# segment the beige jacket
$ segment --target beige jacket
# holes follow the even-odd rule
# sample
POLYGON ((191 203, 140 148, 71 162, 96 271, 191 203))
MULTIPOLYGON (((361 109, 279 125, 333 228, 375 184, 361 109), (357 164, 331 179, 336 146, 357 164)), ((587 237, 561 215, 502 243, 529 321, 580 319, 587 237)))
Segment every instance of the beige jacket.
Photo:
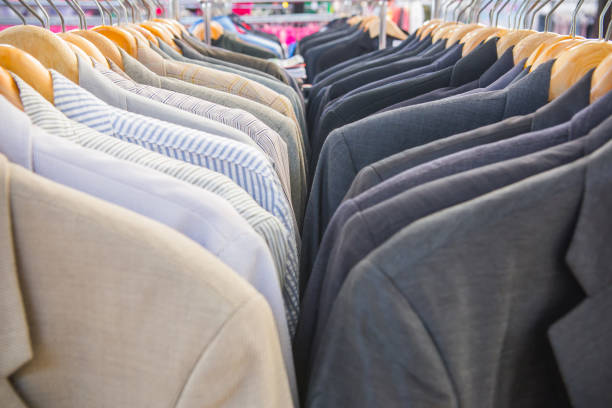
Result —
POLYGON ((272 314, 265 300, 243 280, 197 244, 173 230, 139 215, 44 179, 10 162, 0 155, 0 407, 114 407, 291 407, 292 403, 272 314))

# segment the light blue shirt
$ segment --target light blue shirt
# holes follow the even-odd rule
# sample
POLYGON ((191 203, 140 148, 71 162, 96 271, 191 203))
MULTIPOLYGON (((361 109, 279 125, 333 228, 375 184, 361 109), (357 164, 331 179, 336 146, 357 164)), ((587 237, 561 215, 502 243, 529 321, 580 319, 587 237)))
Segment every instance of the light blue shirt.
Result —
POLYGON ((278 218, 289 231, 296 232, 296 224, 292 209, 272 166, 262 153, 248 146, 210 134, 172 124, 148 117, 121 110, 108 105, 55 71, 51 70, 53 81, 55 107, 69 118, 107 135, 138 144, 146 148, 183 161, 205 167, 229 177, 252 196, 260 206, 278 218))
POLYGON ((211 193, 161 173, 76 144, 66 139, 51 135, 31 123, 27 115, 17 109, 0 95, 0 119, 3 125, 0 129, 0 150, 10 161, 46 178, 120 206, 160 222, 186 235, 218 258, 246 280, 266 298, 274 315, 290 384, 295 388, 293 360, 284 304, 277 272, 266 244, 225 200, 211 193))

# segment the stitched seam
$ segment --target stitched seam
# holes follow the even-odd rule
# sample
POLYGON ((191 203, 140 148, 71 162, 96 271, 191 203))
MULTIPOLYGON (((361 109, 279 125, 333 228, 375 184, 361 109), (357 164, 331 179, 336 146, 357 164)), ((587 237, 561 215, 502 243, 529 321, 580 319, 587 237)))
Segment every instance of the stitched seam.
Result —
POLYGON ((225 328, 243 308, 258 297, 254 296, 248 299, 247 299, 239 305, 223 323, 219 328, 215 334, 211 337, 209 342, 205 345, 189 373, 183 386, 179 392, 177 396, 176 401, 172 406, 177 407, 184 393, 186 388, 190 381, 196 369, 199 365, 210 346, 212 345, 221 334, 225 328))
POLYGON ((431 331, 417 310, 410 301, 399 288, 394 280, 377 265, 371 262, 372 267, 388 280, 390 284, 406 303, 418 318, 429 338, 432 344, 435 348, 442 364, 446 372, 446 376, 452 388, 455 400, 459 407, 459 402, 457 386, 453 380, 447 363, 443 357, 442 353, 438 345, 435 341, 431 331))

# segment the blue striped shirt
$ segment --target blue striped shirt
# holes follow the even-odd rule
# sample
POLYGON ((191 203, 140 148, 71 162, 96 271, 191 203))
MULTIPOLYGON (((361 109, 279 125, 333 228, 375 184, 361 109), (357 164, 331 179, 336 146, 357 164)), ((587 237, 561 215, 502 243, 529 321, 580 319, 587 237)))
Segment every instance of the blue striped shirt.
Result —
MULTIPOLYGON (((101 133, 136 144, 169 157, 207 168, 227 176, 251 195, 260 206, 273 215, 294 235, 296 235, 295 219, 287 198, 284 194, 278 178, 271 165, 262 154, 253 148, 219 137, 111 107, 55 71, 51 70, 53 81, 55 107, 69 118, 85 125, 101 133)), ((292 276, 286 276, 290 292, 299 293, 297 272, 292 276)), ((294 299, 288 311, 291 315, 298 313, 298 301, 294 299)))

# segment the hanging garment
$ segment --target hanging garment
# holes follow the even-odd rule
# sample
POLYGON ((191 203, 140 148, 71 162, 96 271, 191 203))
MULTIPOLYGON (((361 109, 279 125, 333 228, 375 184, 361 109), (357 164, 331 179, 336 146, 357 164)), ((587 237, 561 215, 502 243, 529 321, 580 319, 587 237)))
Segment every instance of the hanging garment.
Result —
MULTIPOLYGON (((297 127, 290 119, 275 111, 262 105, 244 98, 188 83, 187 82, 155 75, 136 60, 120 49, 124 64, 124 70, 127 75, 136 82, 192 96, 221 105, 225 107, 241 109, 252 114, 278 133, 288 145, 290 156, 290 163, 298 163, 301 175, 300 180, 304 187, 301 191, 306 192, 306 176, 304 150, 302 144, 302 140, 297 127), (298 159, 294 160, 293 151, 297 153, 298 159)), ((295 216, 300 216, 299 211, 295 216)))
POLYGON ((514 117, 473 130, 437 140, 427 144, 403 151, 367 166, 359 172, 345 198, 353 198, 382 182, 418 165, 426 163, 450 154, 479 145, 502 140, 528 132, 546 129, 567 120, 589 105, 592 70, 558 98, 543 106, 531 114, 514 117))
MULTIPOLYGON (((203 119, 160 103, 137 96, 118 88, 98 74, 89 61, 77 56, 78 64, 79 86, 87 90, 108 104, 126 111, 157 118, 157 119, 224 137, 259 149, 258 145, 247 135, 239 130, 209 119, 203 119)), ((99 62, 94 62, 94 64, 102 65, 99 62)))
POLYGON ((297 123, 297 119, 290 102, 284 97, 272 91, 261 85, 232 74, 210 69, 197 65, 180 63, 169 60, 165 60, 152 49, 141 45, 138 49, 138 60, 158 75, 186 81, 198 85, 246 98, 273 109, 297 123))
MULTIPOLYGON (((418 220, 395 235, 352 270, 339 295, 317 354, 307 406, 369 406, 375 401, 391 408, 412 400, 438 406, 537 406, 548 405, 584 407, 611 399, 604 387, 593 389, 593 383, 602 386, 589 372, 610 373, 602 360, 594 357, 604 344, 590 333, 584 333, 597 344, 594 349, 569 349, 571 332, 579 339, 580 323, 574 315, 595 306, 609 287, 611 278, 602 273, 602 253, 598 251, 608 233, 602 223, 609 194, 611 149, 609 141, 612 122, 609 118, 585 137, 571 144, 583 143, 576 151, 582 158, 418 220), (566 363, 578 360, 586 375, 576 376, 566 363), (563 346, 551 350, 550 342, 563 346), (576 353, 586 354, 585 360, 576 357, 576 353), (560 372, 556 361, 564 362, 560 372)), ((611 332, 607 322, 601 321, 597 332, 605 339, 611 332)), ((585 326, 594 327, 587 317, 585 326)))
MULTIPOLYGON (((67 138, 83 146, 105 152, 119 158, 154 168, 183 180, 202 186, 206 186, 214 181, 209 181, 207 174, 200 172, 206 169, 199 167, 190 167, 185 163, 177 162, 133 144, 103 135, 77 123, 69 120, 58 111, 31 88, 17 77, 13 77, 19 89, 24 109, 33 122, 54 135, 67 138)), ((285 273, 281 282, 283 286, 283 293, 289 328, 296 319, 291 317, 296 295, 293 281, 296 279, 295 262, 293 258, 296 250, 296 246, 293 234, 287 231, 284 235, 275 237, 276 246, 288 248, 287 255, 288 259, 285 269, 277 269, 285 273)))
POLYGON ((307 281, 309 269, 306 264, 317 252, 321 238, 331 217, 348 190, 357 172, 367 165, 404 150, 438 139, 499 121, 512 116, 531 113, 548 102, 550 72, 553 61, 550 61, 522 79, 503 90, 454 97, 444 100, 400 109, 372 116, 343 127, 332 133, 324 145, 314 179, 305 218, 302 245, 302 264, 301 277, 303 285, 307 281), (383 123, 385 131, 381 133, 381 127, 383 123), (371 134, 378 134, 377 138, 372 138, 371 134))
POLYGON ((291 398, 273 320, 267 302, 242 279, 202 247, 169 228, 132 212, 44 179, 8 161, 2 156, 0 160, 1 179, 0 224, 3 231, 0 281, 3 351, 0 356, 3 378, 0 399, 1 406, 44 406, 49 407, 105 405, 122 406, 165 406, 179 404, 187 407, 205 405, 239 407, 254 403, 279 407, 291 406, 291 398), (231 376, 219 375, 227 370, 231 371, 231 376))
POLYGON ((265 59, 280 57, 277 54, 258 45, 251 44, 246 42, 235 34, 225 32, 218 38, 212 40, 212 45, 242 54, 265 59))
MULTIPOLYGON (((307 302, 313 306, 317 316, 305 317, 305 311, 301 313, 300 326, 316 319, 316 327, 311 342, 317 344, 337 295, 345 279, 353 267, 402 228, 416 219, 475 197, 494 190, 531 175, 575 160, 585 151, 584 143, 592 143, 592 137, 584 136, 612 114, 611 94, 579 112, 568 122, 494 143, 485 144, 434 160, 405 172, 375 188, 346 205, 342 205, 331 220, 333 224, 337 218, 341 221, 326 232, 325 245, 332 248, 321 248, 313 271, 317 273, 317 277, 312 276, 308 287, 311 299, 307 302), (434 195, 425 194, 427 183, 434 180, 442 180, 434 195), (523 156, 524 160, 515 160, 509 169, 503 162, 523 156), (422 199, 416 207, 412 205, 420 195, 422 199), (482 174, 472 170, 482 166, 482 174), (349 239, 355 236, 363 237, 357 241, 349 239), (460 172, 462 177, 451 177, 460 172), (485 172, 485 165, 492 169, 485 172)), ((301 328, 298 333, 303 332, 305 337, 311 337, 301 328)), ((587 100, 590 88, 586 86, 587 100)), ((302 345, 309 343, 303 340, 302 345)))
MULTIPOLYGON (((302 135, 306 135, 306 129, 304 113, 302 106, 303 102, 298 97, 293 89, 287 85, 275 79, 263 78, 258 75, 253 75, 239 71, 233 72, 222 70, 231 74, 239 75, 245 78, 256 82, 284 97, 290 101, 293 112, 295 112, 296 118, 302 135)), ((211 67, 202 61, 189 59, 178 53, 168 46, 162 43, 159 49, 170 58, 176 61, 198 65, 214 69, 218 69, 213 66, 211 67)), ((308 149, 307 139, 309 138, 303 137, 306 149, 308 149)))
POLYGON ((252 68, 271 75, 288 84, 291 84, 290 80, 280 67, 266 59, 258 58, 209 45, 200 41, 194 37, 189 35, 184 35, 182 39, 200 53, 206 56, 214 58, 218 60, 229 62, 252 68))
POLYGON ((249 135, 264 152, 274 158, 275 170, 279 176, 282 183, 290 188, 292 201, 294 209, 305 208, 305 193, 300 189, 305 187, 301 179, 297 148, 295 144, 287 145, 279 135, 249 113, 238 109, 231 109, 200 99, 168 90, 145 85, 137 84, 122 73, 116 65, 111 63, 111 71, 100 65, 95 66, 100 72, 120 87, 129 91, 160 102, 221 122, 238 129, 249 135))

